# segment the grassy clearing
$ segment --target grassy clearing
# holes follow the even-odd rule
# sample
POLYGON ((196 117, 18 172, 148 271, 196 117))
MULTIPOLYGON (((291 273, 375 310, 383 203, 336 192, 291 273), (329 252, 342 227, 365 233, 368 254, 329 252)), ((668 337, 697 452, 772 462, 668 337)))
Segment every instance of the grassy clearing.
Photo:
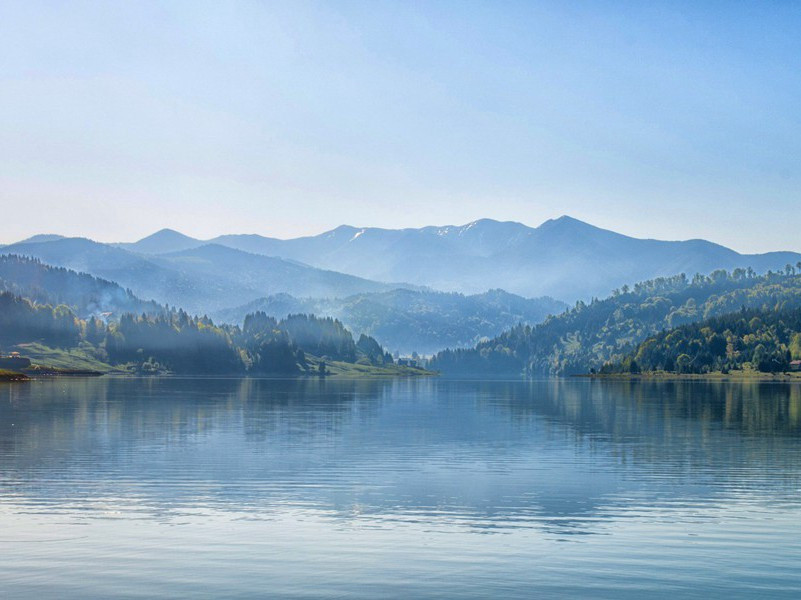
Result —
MULTIPOLYGON (((418 368, 406 367, 397 365, 375 366, 341 362, 337 361, 326 361, 326 372, 327 376, 344 378, 375 378, 432 376, 438 373, 418 368)), ((311 367, 310 374, 315 375, 318 370, 320 359, 307 355, 306 358, 311 367)))
MULTIPOLYGON (((132 372, 132 365, 113 365, 103 362, 86 349, 79 348, 63 349, 50 347, 37 343, 19 344, 13 348, 23 356, 30 358, 33 364, 29 370, 31 374, 55 375, 78 371, 92 371, 102 373, 124 374, 132 372)), ((326 361, 326 376, 342 378, 375 378, 431 376, 437 373, 423 369, 395 365, 375 366, 332 361, 326 361)), ((317 375, 321 359, 307 355, 310 370, 303 375, 317 375)))
POLYGON ((113 372, 121 372, 118 368, 99 360, 92 354, 80 348, 63 349, 53 348, 37 343, 28 343, 19 345, 13 348, 23 356, 30 358, 34 366, 62 370, 95 371, 104 373, 113 372))

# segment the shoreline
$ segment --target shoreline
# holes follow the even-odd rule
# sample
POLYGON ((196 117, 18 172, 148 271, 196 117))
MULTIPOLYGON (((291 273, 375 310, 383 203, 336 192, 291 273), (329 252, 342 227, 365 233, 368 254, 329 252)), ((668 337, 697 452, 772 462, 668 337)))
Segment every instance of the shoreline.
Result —
POLYGON ((27 375, 22 373, 11 371, 4 370, 0 370, 0 383, 21 382, 29 381, 32 379, 27 375))
POLYGON ((324 374, 311 371, 290 374, 256 375, 247 373, 237 374, 181 373, 162 372, 158 373, 143 373, 127 372, 118 370, 107 372, 103 372, 87 370, 43 369, 34 370, 27 373, 0 370, 0 383, 25 382, 63 378, 95 378, 99 377, 124 378, 185 378, 208 379, 226 378, 245 379, 249 378, 260 379, 291 379, 295 380, 332 379, 412 379, 424 377, 434 377, 439 376, 439 372, 420 369, 406 368, 398 369, 369 367, 365 369, 342 369, 328 370, 324 374))
POLYGON ((754 371, 732 371, 728 373, 714 372, 703 374, 684 374, 659 371, 633 374, 628 373, 606 374, 594 374, 578 375, 574 377, 603 380, 636 381, 708 381, 741 382, 801 382, 801 372, 769 373, 754 371))

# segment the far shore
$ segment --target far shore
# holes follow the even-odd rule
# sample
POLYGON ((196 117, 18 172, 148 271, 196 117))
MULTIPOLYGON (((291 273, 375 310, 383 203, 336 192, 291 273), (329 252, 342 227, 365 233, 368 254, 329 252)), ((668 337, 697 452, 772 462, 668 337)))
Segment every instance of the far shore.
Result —
POLYGON ((678 373, 661 371, 636 373, 595 374, 577 375, 581 377, 594 379, 631 381, 635 380, 652 381, 669 381, 692 380, 752 382, 801 382, 801 372, 768 373, 748 370, 744 371, 740 370, 724 373, 719 371, 702 374, 678 373))
MULTIPOLYGON (((332 362, 328 364, 325 373, 311 370, 285 375, 275 375, 276 378, 287 379, 365 379, 412 378, 438 376, 438 372, 417 368, 396 366, 380 367, 347 363, 332 362)), ((185 374, 168 372, 144 373, 119 369, 105 372, 92 370, 45 367, 36 365, 22 373, 0 369, 0 383, 13 382, 25 382, 41 379, 48 379, 66 377, 98 377, 102 376, 121 377, 147 377, 160 378, 183 377, 213 378, 221 376, 226 377, 231 375, 185 374)), ((234 376, 242 378, 254 377, 253 374, 244 373, 234 376)), ((255 375, 256 379, 264 376, 255 375)))

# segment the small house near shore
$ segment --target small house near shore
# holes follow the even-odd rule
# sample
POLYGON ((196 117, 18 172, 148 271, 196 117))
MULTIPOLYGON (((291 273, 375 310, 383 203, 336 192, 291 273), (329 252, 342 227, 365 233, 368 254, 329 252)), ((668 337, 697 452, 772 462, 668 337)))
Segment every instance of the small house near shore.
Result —
POLYGON ((31 362, 29 358, 23 357, 17 352, 13 352, 8 355, 4 355, 0 352, 0 369, 15 371, 27 368, 31 366, 31 362))

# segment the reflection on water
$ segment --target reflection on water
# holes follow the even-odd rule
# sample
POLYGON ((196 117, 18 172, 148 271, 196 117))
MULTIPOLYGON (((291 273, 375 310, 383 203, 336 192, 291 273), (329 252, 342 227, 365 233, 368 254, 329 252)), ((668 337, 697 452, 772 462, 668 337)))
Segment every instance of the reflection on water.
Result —
POLYGON ((523 382, 270 380, 242 379, 101 379, 52 380, 0 387, 0 584, 13 598, 57 593, 61 597, 153 596, 274 597, 517 597, 574 595, 609 598, 655 596, 796 597, 801 590, 801 385, 754 383, 547 381, 523 382))

